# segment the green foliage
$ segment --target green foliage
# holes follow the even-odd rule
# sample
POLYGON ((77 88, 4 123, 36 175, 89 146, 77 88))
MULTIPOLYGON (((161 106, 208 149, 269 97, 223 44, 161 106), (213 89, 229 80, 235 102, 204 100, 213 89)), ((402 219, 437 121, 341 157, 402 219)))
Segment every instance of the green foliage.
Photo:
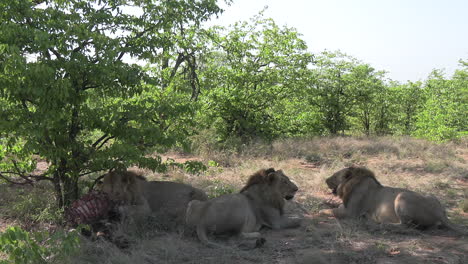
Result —
POLYGON ((468 67, 464 65, 465 69, 456 71, 452 79, 445 79, 441 71, 435 70, 432 72, 425 84, 425 94, 426 100, 423 109, 417 115, 416 129, 414 135, 436 141, 444 141, 456 138, 468 128, 468 123, 466 120, 466 115, 468 112, 468 67))
POLYGON ((78 197, 78 177, 92 172, 136 165, 154 170, 165 170, 160 157, 152 158, 144 155, 151 150, 163 151, 175 145, 185 145, 184 141, 190 130, 191 116, 194 111, 189 100, 197 96, 197 77, 194 73, 195 55, 204 46, 200 37, 200 24, 221 11, 215 0, 121 1, 100 0, 90 1, 46 1, 40 5, 34 5, 38 1, 8 0, 0 2, 0 102, 1 113, 0 138, 2 146, 0 167, 4 179, 28 181, 47 178, 55 183, 57 200, 62 207, 78 197), (33 153, 50 163, 48 171, 39 176, 30 174, 34 166, 31 161, 33 153), (185 78, 193 91, 174 88, 184 83, 185 78), (152 63, 152 68, 143 67, 135 61, 152 63), (131 5, 136 12, 129 12, 124 8, 131 5), (193 71, 189 76, 182 74, 188 69, 193 71))
POLYGON ((226 194, 230 194, 235 192, 235 189, 231 186, 224 183, 220 180, 213 180, 212 183, 212 185, 208 187, 208 196, 210 199, 213 198, 226 194))
POLYGON ((346 76, 350 83, 350 92, 355 98, 351 111, 350 116, 357 119, 359 130, 364 132, 365 135, 369 136, 373 132, 379 135, 383 135, 389 133, 389 122, 390 124, 393 103, 391 100, 392 97, 384 83, 384 72, 377 72, 370 65, 364 64, 358 64, 352 68, 352 70, 350 74, 346 76))
POLYGON ((315 60, 315 67, 312 73, 313 77, 310 86, 310 93, 308 97, 309 103, 317 106, 320 114, 321 123, 329 134, 335 135, 349 128, 347 117, 353 105, 354 98, 355 98, 352 87, 352 79, 351 77, 353 69, 357 66, 358 62, 357 60, 340 52, 329 52, 325 51, 318 55, 315 60))
POLYGON ((207 168, 202 162, 196 161, 185 161, 183 165, 184 169, 189 173, 194 174, 198 174, 207 170, 207 168))
POLYGON ((210 154, 214 152, 222 151, 223 153, 227 153, 231 154, 240 152, 243 144, 240 138, 235 136, 231 136, 227 138, 222 138, 222 137, 215 128, 211 127, 212 128, 198 130, 200 132, 191 137, 191 150, 200 155, 210 154))
POLYGON ((294 29, 285 27, 281 28, 270 19, 263 19, 260 14, 249 22, 236 23, 227 31, 213 32, 213 40, 214 50, 204 58, 205 65, 201 72, 203 79, 203 85, 206 89, 200 116, 206 127, 214 127, 221 141, 225 141, 232 136, 240 138, 242 142, 246 142, 253 138, 259 138, 270 140, 282 134, 284 128, 283 121, 281 117, 284 106, 288 104, 287 100, 294 90, 300 88, 300 83, 306 75, 308 66, 312 58, 311 54, 307 52, 305 42, 299 38, 299 34, 294 29))
POLYGON ((457 70, 451 80, 447 79, 437 70, 433 72, 425 83, 420 82, 401 84, 385 81, 385 73, 374 69, 368 65, 361 62, 340 52, 324 52, 316 56, 315 65, 312 71, 313 75, 311 79, 310 91, 306 97, 312 105, 318 106, 316 110, 320 115, 320 125, 326 129, 332 135, 340 132, 344 134, 348 131, 360 133, 382 135, 388 134, 413 135, 437 141, 454 139, 467 133, 468 123, 466 116, 468 112, 468 78, 467 63, 461 61, 462 69, 457 70))
POLYGON ((410 135, 415 132, 416 126, 416 120, 417 115, 422 109, 424 105, 425 101, 425 95, 422 82, 409 82, 405 84, 392 83, 389 88, 391 93, 394 95, 394 100, 393 104, 396 109, 396 119, 393 123, 393 128, 396 134, 403 135, 410 135))
MULTIPOLYGON (((13 172, 32 171, 36 166, 36 161, 27 157, 23 150, 24 148, 25 142, 18 138, 8 137, 4 138, 0 137, 0 172, 7 172, 5 171, 13 172)), ((0 123, 2 122, 0 119, 0 123)))
POLYGON ((208 162, 208 166, 213 167, 218 167, 221 165, 219 163, 213 160, 209 160, 208 162))
POLYGON ((8 260, 12 262, 0 261, 2 263, 34 264, 58 262, 64 257, 73 254, 79 248, 79 237, 77 231, 75 230, 69 232, 61 231, 57 231, 51 235, 47 231, 41 232, 28 232, 23 230, 19 227, 10 227, 0 234, 0 250, 8 255, 8 260))
POLYGON ((338 51, 334 52, 324 51, 316 57, 316 64, 312 71, 313 76, 307 96, 310 104, 317 106, 317 111, 320 115, 320 125, 326 129, 327 134, 335 135, 339 133, 345 134, 345 131, 357 131, 368 136, 371 134, 388 134, 390 123, 392 119, 393 106, 392 97, 384 81, 385 76, 385 72, 381 71, 377 71, 369 65, 365 64, 354 58, 338 51))
POLYGON ((199 161, 190 160, 186 161, 183 163, 179 163, 172 159, 168 159, 166 162, 168 165, 182 169, 191 174, 201 174, 199 173, 204 172, 208 169, 206 165, 199 161))

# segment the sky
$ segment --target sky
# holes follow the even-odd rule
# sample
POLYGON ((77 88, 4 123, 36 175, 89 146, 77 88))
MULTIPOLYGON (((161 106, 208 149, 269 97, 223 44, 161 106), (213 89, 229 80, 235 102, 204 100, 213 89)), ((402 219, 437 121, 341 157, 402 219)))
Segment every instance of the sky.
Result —
POLYGON ((266 5, 265 17, 273 18, 277 24, 296 28, 306 42, 310 51, 315 52, 326 50, 332 51, 339 50, 364 62, 379 70, 384 70, 388 72, 387 76, 400 82, 425 80, 434 68, 443 69, 449 78, 454 70, 459 68, 459 59, 468 60, 468 0, 283 0, 234 0, 230 6, 222 5, 225 11, 221 16, 209 23, 227 26, 241 20, 247 20, 260 12, 266 5))

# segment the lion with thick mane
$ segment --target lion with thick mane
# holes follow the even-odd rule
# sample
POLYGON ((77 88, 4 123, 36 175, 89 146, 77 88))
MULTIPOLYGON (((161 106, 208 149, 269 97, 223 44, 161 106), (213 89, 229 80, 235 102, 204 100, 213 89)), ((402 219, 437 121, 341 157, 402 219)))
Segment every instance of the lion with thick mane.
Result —
POLYGON ((461 231, 449 222, 444 208, 435 196, 425 196, 415 192, 405 189, 382 186, 376 178, 374 173, 368 169, 363 167, 348 167, 335 173, 330 177, 326 179, 326 183, 333 193, 341 198, 343 203, 340 207, 332 209, 321 210, 322 214, 333 215, 338 218, 344 218, 349 217, 353 218, 362 217, 367 217, 379 223, 396 223, 423 229, 433 227, 442 226, 457 231, 461 231))
POLYGON ((209 199, 203 190, 198 189, 186 184, 166 181, 147 181, 146 178, 132 171, 114 171, 105 175, 101 186, 101 190, 109 195, 110 198, 124 206, 128 214, 135 214, 133 213, 145 214, 152 213, 164 218, 165 222, 180 226, 184 224, 186 211, 188 203, 193 200, 199 200, 203 201, 209 199))
POLYGON ((220 245, 209 241, 207 237, 208 232, 216 234, 239 234, 245 238, 260 238, 259 229, 264 226, 275 229, 298 227, 300 224, 300 219, 288 218, 283 215, 283 209, 285 204, 285 200, 291 200, 299 188, 280 170, 275 171, 273 168, 261 170, 252 175, 246 184, 239 193, 223 195, 219 197, 206 201, 191 201, 187 209, 186 218, 186 223, 190 226, 196 227, 198 237, 203 244, 214 247, 219 247, 220 245))

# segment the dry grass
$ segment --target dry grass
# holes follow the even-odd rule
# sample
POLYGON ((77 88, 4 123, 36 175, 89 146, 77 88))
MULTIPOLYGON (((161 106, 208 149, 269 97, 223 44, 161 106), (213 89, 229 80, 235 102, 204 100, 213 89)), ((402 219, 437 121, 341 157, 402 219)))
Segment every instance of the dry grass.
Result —
POLYGON ((318 210, 340 202, 329 194, 324 180, 334 172, 346 166, 355 164, 368 167, 375 172, 378 179, 385 185, 408 188, 417 191, 436 195, 447 208, 449 219, 460 225, 468 226, 468 140, 455 143, 437 144, 410 138, 351 138, 336 138, 289 139, 267 144, 258 143, 250 146, 240 146, 240 152, 227 151, 222 152, 207 148, 197 156, 172 153, 164 155, 179 161, 199 160, 205 163, 219 164, 198 175, 192 175, 176 169, 164 174, 145 172, 149 179, 168 180, 188 183, 203 189, 212 197, 239 190, 250 175, 260 168, 272 167, 283 170, 300 187, 294 203, 288 203, 288 211, 295 213, 305 213, 304 225, 298 230, 273 231, 263 230, 267 242, 264 247, 251 251, 243 251, 235 248, 232 241, 221 241, 233 247, 230 249, 205 249, 192 235, 154 231, 127 233, 130 227, 122 228, 130 242, 130 248, 123 250, 106 241, 91 242, 84 239, 80 254, 70 259, 70 263, 424 263, 468 263, 468 239, 454 237, 442 230, 424 232, 349 220, 339 222, 332 218, 321 217, 317 215, 318 210))
POLYGON ((239 189, 250 174, 260 168, 270 167, 281 168, 296 181, 301 188, 297 198, 299 202, 305 202, 306 198, 315 196, 323 199, 323 194, 327 192, 324 179, 336 171, 346 166, 355 165, 365 166, 376 172, 378 179, 385 185, 408 188, 417 191, 434 193, 448 203, 461 203, 464 197, 463 190, 468 179, 468 148, 466 142, 457 143, 436 144, 421 140, 404 137, 399 138, 389 137, 366 139, 368 138, 353 138, 342 137, 334 138, 292 139, 277 141, 270 145, 264 145, 256 144, 243 148, 240 154, 221 155, 215 151, 198 157, 206 162, 212 159, 220 164, 228 164, 222 167, 210 168, 208 172, 198 176, 187 176, 182 180, 206 189, 212 185, 220 182, 239 189))

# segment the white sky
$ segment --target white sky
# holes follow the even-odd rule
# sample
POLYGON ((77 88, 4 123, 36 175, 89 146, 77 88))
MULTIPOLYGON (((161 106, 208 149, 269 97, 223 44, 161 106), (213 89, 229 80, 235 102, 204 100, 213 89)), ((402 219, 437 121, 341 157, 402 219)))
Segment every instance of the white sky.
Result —
POLYGON ((443 69, 450 76, 457 67, 459 59, 468 60, 468 0, 285 0, 234 0, 233 5, 225 7, 225 12, 217 19, 209 23, 226 26, 240 20, 247 20, 259 12, 266 6, 265 17, 271 17, 280 25, 285 25, 296 28, 308 45, 310 51, 317 52, 324 50, 339 50, 370 64, 378 70, 387 70, 389 78, 403 82, 409 80, 413 81, 424 80, 434 68, 443 69))

